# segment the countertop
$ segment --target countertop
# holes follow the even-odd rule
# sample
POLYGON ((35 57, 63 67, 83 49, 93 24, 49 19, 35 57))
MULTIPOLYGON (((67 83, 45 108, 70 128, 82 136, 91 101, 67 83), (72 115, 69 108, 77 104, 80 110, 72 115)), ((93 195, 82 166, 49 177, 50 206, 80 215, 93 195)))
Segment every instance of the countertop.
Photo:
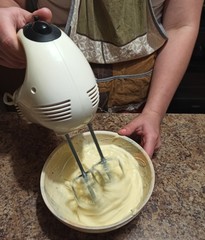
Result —
MULTIPOLYGON (((0 113, 0 221, 0 239, 5 240, 80 240, 103 240, 101 239, 114 240, 143 240, 160 240, 164 239, 169 240, 200 240, 205 239, 205 115, 201 114, 168 114, 164 119, 162 125, 162 145, 160 149, 152 159, 156 175, 156 180, 153 193, 147 204, 139 215, 135 219, 125 226, 112 232, 100 234, 92 234, 82 233, 71 229, 56 219, 50 212, 45 205, 41 196, 39 182, 41 171, 48 156, 61 141, 52 131, 33 124, 29 125, 22 120, 18 118, 17 114, 13 112, 7 113, 0 113)), ((116 131, 135 116, 134 114, 117 114, 101 113, 96 115, 93 121, 93 126, 95 130, 105 130, 116 131)))

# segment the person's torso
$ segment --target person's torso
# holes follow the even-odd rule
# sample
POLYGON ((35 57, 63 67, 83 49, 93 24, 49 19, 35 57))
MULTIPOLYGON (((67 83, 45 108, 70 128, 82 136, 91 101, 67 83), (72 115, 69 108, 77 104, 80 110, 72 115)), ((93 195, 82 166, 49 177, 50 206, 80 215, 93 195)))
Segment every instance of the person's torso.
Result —
MULTIPOLYGON (((59 1, 53 0, 38 0, 38 8, 45 7, 45 6, 49 8, 53 13, 53 22, 58 25, 61 26, 65 26, 67 20, 68 14, 70 7, 71 0, 57 0, 59 1)), ((164 2, 167 0, 151 0, 153 9, 155 14, 156 18, 160 20, 162 15, 163 8, 164 2)))
POLYGON ((165 0, 121 0, 117 1, 101 0, 96 1, 92 0, 88 1, 82 0, 78 0, 74 1, 70 0, 38 0, 37 8, 46 7, 51 9, 53 13, 53 23, 61 27, 65 30, 70 30, 69 35, 74 41, 90 63, 96 77, 101 95, 101 103, 102 109, 118 107, 121 109, 132 103, 137 104, 137 109, 146 98, 152 73, 157 51, 166 41, 166 35, 160 27, 160 23, 165 0))

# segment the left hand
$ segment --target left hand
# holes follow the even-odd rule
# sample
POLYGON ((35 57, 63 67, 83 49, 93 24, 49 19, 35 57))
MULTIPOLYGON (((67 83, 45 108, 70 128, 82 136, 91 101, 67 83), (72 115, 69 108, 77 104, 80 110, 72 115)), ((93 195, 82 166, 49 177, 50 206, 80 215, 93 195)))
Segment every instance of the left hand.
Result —
POLYGON ((154 152, 158 150, 160 148, 161 144, 160 130, 161 118, 157 113, 153 112, 142 112, 142 113, 125 126, 117 132, 121 135, 128 136, 129 136, 133 134, 137 134, 141 139, 141 145, 150 157, 150 158, 153 156, 154 152))

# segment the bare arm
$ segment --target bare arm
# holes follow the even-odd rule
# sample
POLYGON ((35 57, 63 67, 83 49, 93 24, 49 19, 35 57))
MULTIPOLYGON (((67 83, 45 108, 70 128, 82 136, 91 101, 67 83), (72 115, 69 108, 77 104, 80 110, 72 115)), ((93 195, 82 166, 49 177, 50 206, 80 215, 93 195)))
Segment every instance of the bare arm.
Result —
POLYGON ((168 36, 168 40, 165 46, 161 50, 156 60, 147 102, 141 114, 123 128, 119 130, 119 134, 126 135, 130 135, 135 132, 136 134, 141 136, 141 144, 149 155, 152 156, 154 151, 158 149, 161 144, 160 129, 160 125, 172 98, 187 68, 194 46, 197 37, 203 0, 166 0, 163 16, 163 24, 168 36))
POLYGON ((160 120, 163 117, 176 90, 185 72, 191 56, 194 46, 197 37, 200 19, 201 12, 203 1, 201 0, 167 0, 166 3, 163 18, 163 25, 168 35, 168 41, 162 50, 157 58, 153 74, 151 86, 146 106, 144 111, 152 111, 159 115, 160 120))

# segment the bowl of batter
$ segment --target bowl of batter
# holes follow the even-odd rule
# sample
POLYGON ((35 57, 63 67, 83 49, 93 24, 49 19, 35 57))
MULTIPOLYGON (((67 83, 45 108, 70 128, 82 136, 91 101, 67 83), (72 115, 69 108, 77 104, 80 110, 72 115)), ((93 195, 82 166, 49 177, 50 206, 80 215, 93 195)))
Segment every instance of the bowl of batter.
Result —
POLYGON ((60 144, 49 156, 42 170, 40 181, 40 188, 43 199, 48 208, 61 222, 74 229, 84 232, 99 233, 111 231, 121 227, 133 220, 143 208, 148 201, 153 191, 155 179, 154 169, 150 158, 139 144, 127 137, 121 136, 116 133, 107 131, 94 131, 100 146, 107 163, 102 165, 100 156, 89 132, 77 135, 71 139, 78 156, 83 166, 89 177, 88 182, 81 176, 81 172, 66 141, 60 144))

